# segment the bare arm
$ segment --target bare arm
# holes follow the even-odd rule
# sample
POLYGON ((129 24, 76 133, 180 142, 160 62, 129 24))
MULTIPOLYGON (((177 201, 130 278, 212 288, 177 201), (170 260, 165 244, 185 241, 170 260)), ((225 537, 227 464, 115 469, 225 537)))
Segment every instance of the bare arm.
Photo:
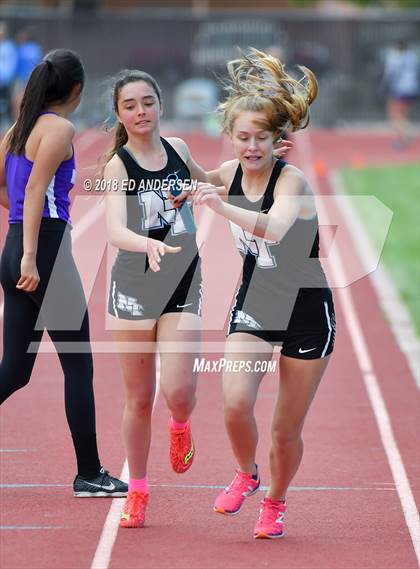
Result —
POLYGON ((6 186, 5 166, 6 154, 6 150, 9 134, 10 136, 11 128, 6 134, 3 139, 0 146, 0 205, 9 210, 9 203, 6 186))
MULTIPOLYGON (((147 252, 147 238, 139 235, 127 228, 127 215, 126 192, 122 189, 106 192, 106 217, 108 241, 113 245, 124 250, 134 252, 147 252)), ((105 167, 103 177, 106 180, 118 180, 120 188, 124 180, 127 180, 127 174, 124 166, 118 156, 114 156, 105 167)))
POLYGON ((118 156, 114 156, 105 167, 103 176, 105 180, 119 180, 119 189, 106 193, 106 216, 108 240, 112 244, 117 247, 126 251, 143 253, 147 254, 150 267, 154 272, 158 272, 161 259, 166 253, 178 253, 182 248, 169 246, 162 242, 154 239, 139 235, 127 227, 127 204, 126 193, 121 187, 124 180, 127 180, 127 173, 123 164, 118 156))
POLYGON ((25 195, 23 209, 23 256, 21 262, 21 275, 16 286, 19 289, 29 292, 36 290, 39 282, 39 276, 36 264, 36 258, 38 247, 39 230, 45 201, 45 195, 59 165, 68 155, 74 133, 74 127, 68 120, 54 121, 54 125, 43 134, 34 158, 32 170, 25 189, 25 195))
POLYGON ((283 173, 276 184, 274 203, 267 214, 247 210, 229 203, 225 203, 221 200, 216 188, 209 185, 203 185, 197 193, 195 198, 198 204, 206 204, 218 213, 256 236, 279 242, 290 228, 298 216, 301 205, 301 199, 306 183, 304 176, 296 169, 291 167, 283 173))
POLYGON ((220 174, 220 169, 218 168, 219 169, 208 171, 206 173, 208 181, 208 182, 216 186, 221 186, 222 184, 222 180, 220 174))
POLYGON ((0 187, 0 205, 5 208, 8 209, 9 209, 9 203, 8 198, 7 191, 5 186, 1 186, 3 187, 0 187))

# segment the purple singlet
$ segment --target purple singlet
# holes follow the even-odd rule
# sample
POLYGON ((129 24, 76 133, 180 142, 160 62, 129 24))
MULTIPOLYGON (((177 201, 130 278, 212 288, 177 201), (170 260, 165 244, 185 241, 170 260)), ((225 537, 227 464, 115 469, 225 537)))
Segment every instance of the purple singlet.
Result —
MULTIPOLYGON (((58 218, 70 224, 69 208, 70 204, 69 193, 73 187, 75 180, 76 173, 75 166, 75 158, 73 153, 72 157, 61 162, 49 184, 46 194, 44 207, 42 215, 43 218, 58 218)), ((26 187, 33 167, 33 162, 27 159, 23 154, 17 155, 8 152, 6 156, 5 167, 6 182, 9 204, 9 224, 23 223, 23 207, 26 187)), ((41 113, 44 114, 56 114, 54 113, 41 113)))

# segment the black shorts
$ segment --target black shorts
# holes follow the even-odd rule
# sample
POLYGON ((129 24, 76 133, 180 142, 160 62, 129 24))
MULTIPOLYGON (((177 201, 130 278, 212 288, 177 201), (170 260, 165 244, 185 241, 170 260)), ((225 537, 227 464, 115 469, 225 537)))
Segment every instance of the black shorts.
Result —
POLYGON ((332 293, 329 288, 311 289, 301 289, 296 299, 291 315, 289 323, 286 330, 271 330, 272 326, 267 327, 267 321, 272 322, 272 314, 275 309, 274 301, 269 307, 265 302, 266 307, 271 308, 271 316, 270 320, 260 311, 250 312, 248 304, 244 312, 245 294, 241 294, 240 287, 233 307, 227 336, 237 332, 248 333, 264 340, 273 345, 282 345, 282 354, 290 357, 307 360, 325 357, 332 353, 335 339, 335 314, 332 293))
POLYGON ((126 320, 134 320, 157 319, 165 313, 179 313, 183 312, 195 314, 201 317, 202 293, 202 286, 200 269, 196 267, 194 271, 188 270, 179 282, 174 284, 160 272, 154 273, 150 271, 145 275, 134 276, 131 272, 125 270, 116 264, 112 269, 108 303, 108 311, 112 316, 126 320))

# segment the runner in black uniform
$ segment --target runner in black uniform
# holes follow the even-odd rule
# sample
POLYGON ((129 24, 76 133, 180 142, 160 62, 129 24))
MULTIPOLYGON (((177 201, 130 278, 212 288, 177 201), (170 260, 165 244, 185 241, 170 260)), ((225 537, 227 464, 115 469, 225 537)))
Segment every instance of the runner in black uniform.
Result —
MULTIPOLYGON (((282 344, 282 355, 304 359, 315 359, 331 354, 333 347, 334 310, 331 291, 328 286, 319 258, 319 238, 317 216, 307 219, 297 218, 280 242, 274 242, 250 235, 237 224, 229 222, 238 248, 244 258, 242 283, 238 291, 229 324, 229 334, 240 331, 250 333, 274 345, 282 344)), ((278 179, 286 163, 278 159, 274 164, 266 191, 259 200, 252 202, 244 194, 241 183, 243 174, 241 164, 238 165, 229 193, 229 202, 249 211, 269 213, 274 201, 274 190, 278 179)))
POLYGON ((254 538, 278 538, 283 536, 286 491, 299 466, 303 454, 302 429, 310 405, 333 349, 335 330, 334 308, 331 293, 319 260, 318 223, 313 195, 302 172, 275 157, 274 144, 285 130, 297 130, 307 125, 309 106, 318 93, 316 79, 310 70, 302 68, 304 82, 296 80, 286 73, 281 62, 275 58, 253 49, 246 56, 228 64, 230 79, 228 99, 220 106, 225 132, 230 136, 237 159, 224 163, 219 169, 224 188, 202 184, 194 194, 194 203, 205 204, 229 220, 236 244, 244 258, 243 277, 231 313, 225 357, 227 361, 223 378, 225 421, 231 443, 239 468, 231 484, 217 498, 213 509, 219 513, 233 515, 239 512, 245 497, 257 492, 260 482, 255 462, 258 433, 254 415, 254 408, 260 383, 264 375, 264 362, 271 360, 274 344, 282 344, 279 391, 272 422, 272 444, 270 454, 271 484, 264 500, 254 532, 254 538))
MULTIPOLYGON (((195 405, 197 375, 193 370, 200 337, 201 287, 200 263, 195 236, 190 230, 184 208, 191 208, 191 203, 181 203, 186 193, 175 199, 170 186, 186 180, 222 183, 218 170, 206 173, 194 161, 185 142, 177 138, 160 137, 161 93, 156 81, 145 72, 125 70, 118 76, 114 91, 114 109, 118 120, 114 146, 107 158, 103 180, 109 187, 107 203, 108 240, 120 249, 111 274, 108 308, 110 322, 115 340, 120 342, 120 358, 126 394, 123 428, 130 474, 129 495, 120 523, 121 527, 142 527, 148 498, 147 465, 151 434, 151 415, 156 383, 154 345, 158 344, 160 360, 160 389, 164 395, 170 412, 170 459, 173 469, 180 474, 191 466, 195 451, 189 419, 195 405), (113 191, 117 181, 118 191, 113 191)), ((283 155, 291 145, 281 145, 276 152, 283 155)))
MULTIPOLYGON (((190 179, 207 180, 207 175, 191 158, 187 145, 178 138, 163 139, 160 135, 161 95, 159 87, 151 76, 141 71, 124 71, 118 76, 114 91, 114 107, 118 122, 115 134, 115 143, 104 170, 104 181, 110 185, 107 200, 107 217, 109 241, 120 249, 111 276, 108 307, 110 323, 115 340, 136 345, 134 351, 120 344, 120 358, 126 393, 126 403, 123 420, 123 434, 126 446, 130 476, 128 497, 120 522, 121 527, 142 527, 148 498, 147 464, 151 435, 151 414, 156 386, 155 349, 159 348, 160 368, 160 387, 170 411, 170 460, 174 471, 181 473, 189 469, 193 461, 195 451, 189 419, 195 405, 197 375, 192 369, 200 338, 201 284, 200 262, 195 235, 188 232, 181 210, 177 208, 170 190, 173 185, 190 179), (118 191, 112 191, 116 180, 119 185, 118 191)), ((188 209, 192 204, 182 204, 188 209)))
POLYGON ((116 153, 127 171, 128 179, 135 182, 133 189, 126 191, 127 199, 127 228, 138 235, 151 238, 170 246, 182 246, 182 255, 168 255, 157 274, 151 270, 146 252, 133 252, 120 249, 112 271, 108 310, 110 314, 118 318, 131 320, 148 319, 157 319, 164 313, 190 312, 197 315, 201 314, 201 282, 200 263, 195 236, 187 232, 178 208, 174 208, 168 197, 168 190, 147 190, 148 187, 158 187, 157 181, 169 183, 171 180, 188 181, 191 177, 188 167, 170 143, 161 137, 162 144, 167 156, 167 163, 161 170, 155 171, 146 170, 136 160, 132 153, 125 147, 120 148, 116 153))

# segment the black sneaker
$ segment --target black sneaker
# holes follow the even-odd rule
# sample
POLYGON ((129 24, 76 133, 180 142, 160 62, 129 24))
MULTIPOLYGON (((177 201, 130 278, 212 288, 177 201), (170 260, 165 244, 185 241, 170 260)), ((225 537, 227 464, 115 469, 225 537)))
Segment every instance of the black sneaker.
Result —
POLYGON ((77 475, 73 483, 73 495, 80 498, 99 497, 112 497, 110 498, 126 497, 128 492, 128 486, 125 482, 113 477, 102 467, 101 469, 96 477, 89 479, 84 478, 79 475, 77 475))

